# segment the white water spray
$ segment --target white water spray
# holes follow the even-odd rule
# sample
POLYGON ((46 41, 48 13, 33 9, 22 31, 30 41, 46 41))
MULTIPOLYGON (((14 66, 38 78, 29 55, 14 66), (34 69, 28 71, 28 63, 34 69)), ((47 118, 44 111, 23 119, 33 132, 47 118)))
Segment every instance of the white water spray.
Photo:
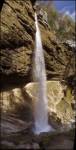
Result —
POLYGON ((38 84, 38 92, 35 94, 37 94, 36 97, 37 97, 34 110, 35 112, 34 111, 35 125, 34 132, 38 134, 42 132, 47 132, 53 129, 52 128, 52 127, 48 125, 48 102, 46 94, 46 78, 45 65, 44 56, 43 49, 42 45, 40 32, 38 24, 37 15, 35 12, 35 16, 36 32, 36 38, 35 36, 36 44, 35 50, 34 63, 34 74, 35 80, 38 84))

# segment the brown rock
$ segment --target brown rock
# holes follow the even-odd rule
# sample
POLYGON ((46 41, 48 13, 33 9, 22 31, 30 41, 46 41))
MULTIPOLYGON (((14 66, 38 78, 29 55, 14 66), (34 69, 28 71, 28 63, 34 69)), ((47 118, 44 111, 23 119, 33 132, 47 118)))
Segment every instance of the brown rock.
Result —
MULTIPOLYGON (((5 0, 5 2, 3 5, 1 12, 1 42, 0 47, 1 51, 0 70, 0 74, 1 78, 2 88, 6 88, 7 84, 14 85, 14 87, 18 86, 22 84, 22 85, 32 80, 32 60, 33 52, 35 45, 35 24, 33 4, 34 4, 35 0, 22 1, 22 0, 19 1, 15 0, 11 1, 9 0, 5 0)), ((66 79, 66 78, 74 75, 74 69, 75 71, 74 64, 74 50, 70 45, 66 44, 62 44, 56 37, 55 32, 51 30, 50 26, 41 18, 38 16, 39 25, 41 33, 42 40, 44 51, 46 67, 47 77, 49 79, 53 78, 57 78, 66 79)))
MULTIPOLYGON (((5 0, 5 2, 3 5, 1 13, 1 40, 0 47, 1 51, 0 68, 1 82, 3 87, 4 85, 4 81, 6 85, 7 83, 7 82, 11 84, 17 84, 21 82, 21 81, 25 82, 27 81, 27 77, 30 73, 32 65, 31 66, 32 59, 32 55, 34 47, 35 32, 34 13, 32 5, 30 0, 26 1, 18 0, 20 1, 15 0, 11 1, 9 0, 5 0), (23 79, 24 76, 24 81, 23 79), (18 80, 21 79, 20 81, 18 80), (23 78, 20 78, 21 77, 23 78)), ((30 81, 30 76, 29 79, 30 81)))
POLYGON ((31 121, 32 119, 32 107, 31 100, 28 96, 25 90, 23 89, 25 88, 14 88, 16 89, 12 89, 8 91, 9 90, 5 91, 2 91, 0 94, 0 102, 1 114, 4 113, 8 114, 7 113, 11 115, 12 114, 14 118, 16 114, 16 117, 23 119, 21 120, 31 121))
MULTIPOLYGON (((71 119, 73 119, 75 123, 74 113, 71 105, 71 102, 70 102, 73 97, 71 96, 70 96, 68 101, 68 96, 70 95, 66 96, 66 98, 64 97, 63 88, 62 84, 58 81, 48 81, 46 82, 47 86, 47 91, 48 105, 48 109, 49 115, 54 117, 54 121, 56 119, 57 122, 59 118, 60 119, 62 123, 63 124, 67 124, 68 126, 71 121, 71 119)), ((27 84, 25 87, 25 89, 28 95, 32 100, 33 105, 34 105, 36 101, 36 97, 37 89, 38 88, 37 83, 32 82, 32 83, 27 84)))

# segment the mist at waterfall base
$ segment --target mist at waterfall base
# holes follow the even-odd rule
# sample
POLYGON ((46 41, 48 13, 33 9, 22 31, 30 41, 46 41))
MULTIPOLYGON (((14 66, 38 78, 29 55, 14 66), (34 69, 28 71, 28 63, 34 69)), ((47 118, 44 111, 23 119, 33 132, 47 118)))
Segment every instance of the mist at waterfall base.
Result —
POLYGON ((40 134, 42 132, 48 132, 52 130, 53 130, 51 126, 48 123, 48 102, 46 94, 46 76, 45 65, 44 56, 43 49, 42 45, 40 32, 38 24, 37 15, 35 12, 35 17, 36 33, 35 41, 36 43, 35 48, 34 63, 34 70, 33 68, 34 80, 37 82, 38 86, 38 90, 36 94, 36 100, 34 108, 34 120, 35 120, 33 132, 37 134, 40 134))

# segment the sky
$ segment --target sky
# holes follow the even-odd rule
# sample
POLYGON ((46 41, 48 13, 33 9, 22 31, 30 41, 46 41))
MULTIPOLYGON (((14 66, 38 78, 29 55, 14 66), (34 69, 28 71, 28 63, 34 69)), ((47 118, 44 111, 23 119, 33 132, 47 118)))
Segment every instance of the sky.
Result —
POLYGON ((76 14, 75 5, 76 1, 75 3, 76 0, 38 0, 41 1, 45 1, 46 2, 51 1, 49 2, 53 1, 54 5, 58 11, 64 13, 64 17, 66 15, 70 16, 73 20, 76 20, 76 14))
POLYGON ((69 15, 71 17, 73 17, 71 18, 75 20, 76 13, 75 10, 75 0, 54 0, 54 4, 57 9, 59 12, 63 12, 65 16, 66 15, 69 15))

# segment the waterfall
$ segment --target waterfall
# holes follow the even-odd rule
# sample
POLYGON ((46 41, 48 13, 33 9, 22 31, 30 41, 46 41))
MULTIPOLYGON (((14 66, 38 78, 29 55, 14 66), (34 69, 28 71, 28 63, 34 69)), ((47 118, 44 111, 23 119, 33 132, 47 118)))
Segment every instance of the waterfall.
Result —
POLYGON ((35 41, 36 43, 35 48, 34 63, 34 79, 38 84, 38 90, 36 94, 37 100, 36 98, 36 102, 34 108, 34 113, 35 125, 34 132, 38 134, 42 132, 47 132, 51 130, 52 128, 52 127, 48 125, 48 102, 46 94, 46 76, 45 65, 44 56, 43 49, 42 45, 40 32, 38 24, 37 15, 35 12, 35 17, 36 33, 35 41))

